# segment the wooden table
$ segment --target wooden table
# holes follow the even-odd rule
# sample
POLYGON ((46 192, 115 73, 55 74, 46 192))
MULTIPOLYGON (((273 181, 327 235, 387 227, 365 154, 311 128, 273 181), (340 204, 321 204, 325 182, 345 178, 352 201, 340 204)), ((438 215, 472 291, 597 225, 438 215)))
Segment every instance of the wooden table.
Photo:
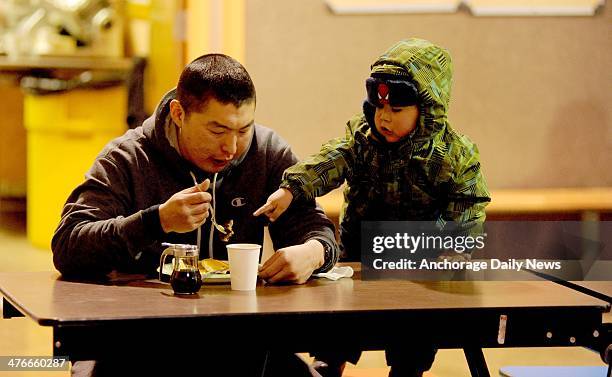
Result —
POLYGON ((610 303, 547 281, 503 282, 416 282, 395 280, 361 281, 358 274, 353 278, 336 281, 314 280, 302 286, 258 286, 255 292, 231 291, 229 285, 206 285, 197 296, 182 298, 173 295, 169 286, 154 281, 123 277, 103 283, 74 282, 62 280, 57 272, 23 272, 19 273, 0 273, 0 291, 4 297, 4 318, 25 315, 43 326, 53 326, 53 355, 67 355, 72 360, 96 359, 143 352, 153 355, 167 355, 176 349, 165 345, 180 344, 179 351, 183 356, 188 349, 201 354, 208 344, 205 340, 214 339, 214 347, 230 346, 228 328, 239 335, 243 349, 280 349, 302 352, 331 347, 359 346, 369 350, 382 349, 391 342, 417 341, 422 338, 430 339, 440 348, 464 348, 473 375, 489 376, 481 347, 525 347, 582 346, 599 350, 610 341, 607 325, 602 323, 602 314, 610 309, 610 303), (332 331, 334 344, 326 342, 332 331))
POLYGON ((591 291, 596 292, 602 295, 602 299, 612 304, 612 281, 583 281, 579 282, 576 282, 577 285, 585 287, 591 291))

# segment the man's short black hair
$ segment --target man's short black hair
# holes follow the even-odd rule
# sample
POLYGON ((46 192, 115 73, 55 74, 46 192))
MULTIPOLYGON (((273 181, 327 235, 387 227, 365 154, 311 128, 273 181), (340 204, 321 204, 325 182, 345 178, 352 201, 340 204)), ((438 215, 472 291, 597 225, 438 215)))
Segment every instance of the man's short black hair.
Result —
POLYGON ((256 99, 255 89, 250 76, 246 70, 238 61, 227 55, 215 53, 200 56, 187 65, 182 72, 177 87, 177 98, 186 113, 194 111, 201 111, 208 101, 213 98, 224 104, 230 103, 238 107, 245 103, 256 99))

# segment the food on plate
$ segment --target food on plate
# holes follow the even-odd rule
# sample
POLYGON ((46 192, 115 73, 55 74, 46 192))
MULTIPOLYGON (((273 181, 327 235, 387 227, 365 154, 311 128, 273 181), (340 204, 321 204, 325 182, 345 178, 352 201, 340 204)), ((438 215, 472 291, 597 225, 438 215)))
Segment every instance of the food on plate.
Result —
POLYGON ((209 273, 211 272, 220 274, 229 273, 229 264, 227 261, 223 261, 210 258, 200 260, 200 265, 205 272, 209 273))

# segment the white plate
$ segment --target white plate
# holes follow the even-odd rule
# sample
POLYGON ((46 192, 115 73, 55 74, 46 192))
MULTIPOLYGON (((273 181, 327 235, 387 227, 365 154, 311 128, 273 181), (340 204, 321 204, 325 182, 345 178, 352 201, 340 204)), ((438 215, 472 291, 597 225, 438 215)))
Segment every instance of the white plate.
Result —
POLYGON ((203 284, 226 284, 230 283, 230 275, 229 273, 225 274, 218 274, 211 273, 207 274, 202 274, 203 282, 203 284))

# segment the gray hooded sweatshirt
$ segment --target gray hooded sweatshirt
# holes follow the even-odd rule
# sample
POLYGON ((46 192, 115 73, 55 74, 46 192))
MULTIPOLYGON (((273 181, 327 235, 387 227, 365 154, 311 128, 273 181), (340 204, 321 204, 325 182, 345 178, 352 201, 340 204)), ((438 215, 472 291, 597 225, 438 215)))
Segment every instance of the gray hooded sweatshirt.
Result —
MULTIPOLYGON (((168 138, 168 127, 176 127, 169 117, 169 103, 175 96, 174 90, 164 96, 154 115, 146 120, 141 127, 127 131, 124 135, 110 142, 97 157, 91 169, 86 173, 85 181, 72 192, 64 207, 60 223, 52 239, 53 259, 55 266, 62 274, 87 277, 105 275, 114 270, 125 272, 153 273, 158 265, 163 242, 196 244, 196 231, 185 233, 164 233, 160 223, 158 207, 176 193, 194 185, 190 172, 194 173, 199 182, 212 176, 181 157, 168 138)), ((252 214, 280 184, 283 171, 298 161, 288 144, 273 131, 260 125, 255 125, 250 147, 228 167, 218 174, 216 189, 216 220, 221 225, 232 219, 234 233, 229 243, 262 243, 266 217, 253 217, 252 214)), ((327 271, 336 263, 338 254, 333 225, 312 199, 293 207, 269 227, 275 249, 303 243, 311 239, 317 239, 327 246, 325 264, 317 271, 327 271)), ((207 220, 202 227, 200 258, 207 258, 211 222, 207 220)), ((213 237, 214 258, 227 259, 225 243, 220 240, 219 233, 215 231, 213 237)))

